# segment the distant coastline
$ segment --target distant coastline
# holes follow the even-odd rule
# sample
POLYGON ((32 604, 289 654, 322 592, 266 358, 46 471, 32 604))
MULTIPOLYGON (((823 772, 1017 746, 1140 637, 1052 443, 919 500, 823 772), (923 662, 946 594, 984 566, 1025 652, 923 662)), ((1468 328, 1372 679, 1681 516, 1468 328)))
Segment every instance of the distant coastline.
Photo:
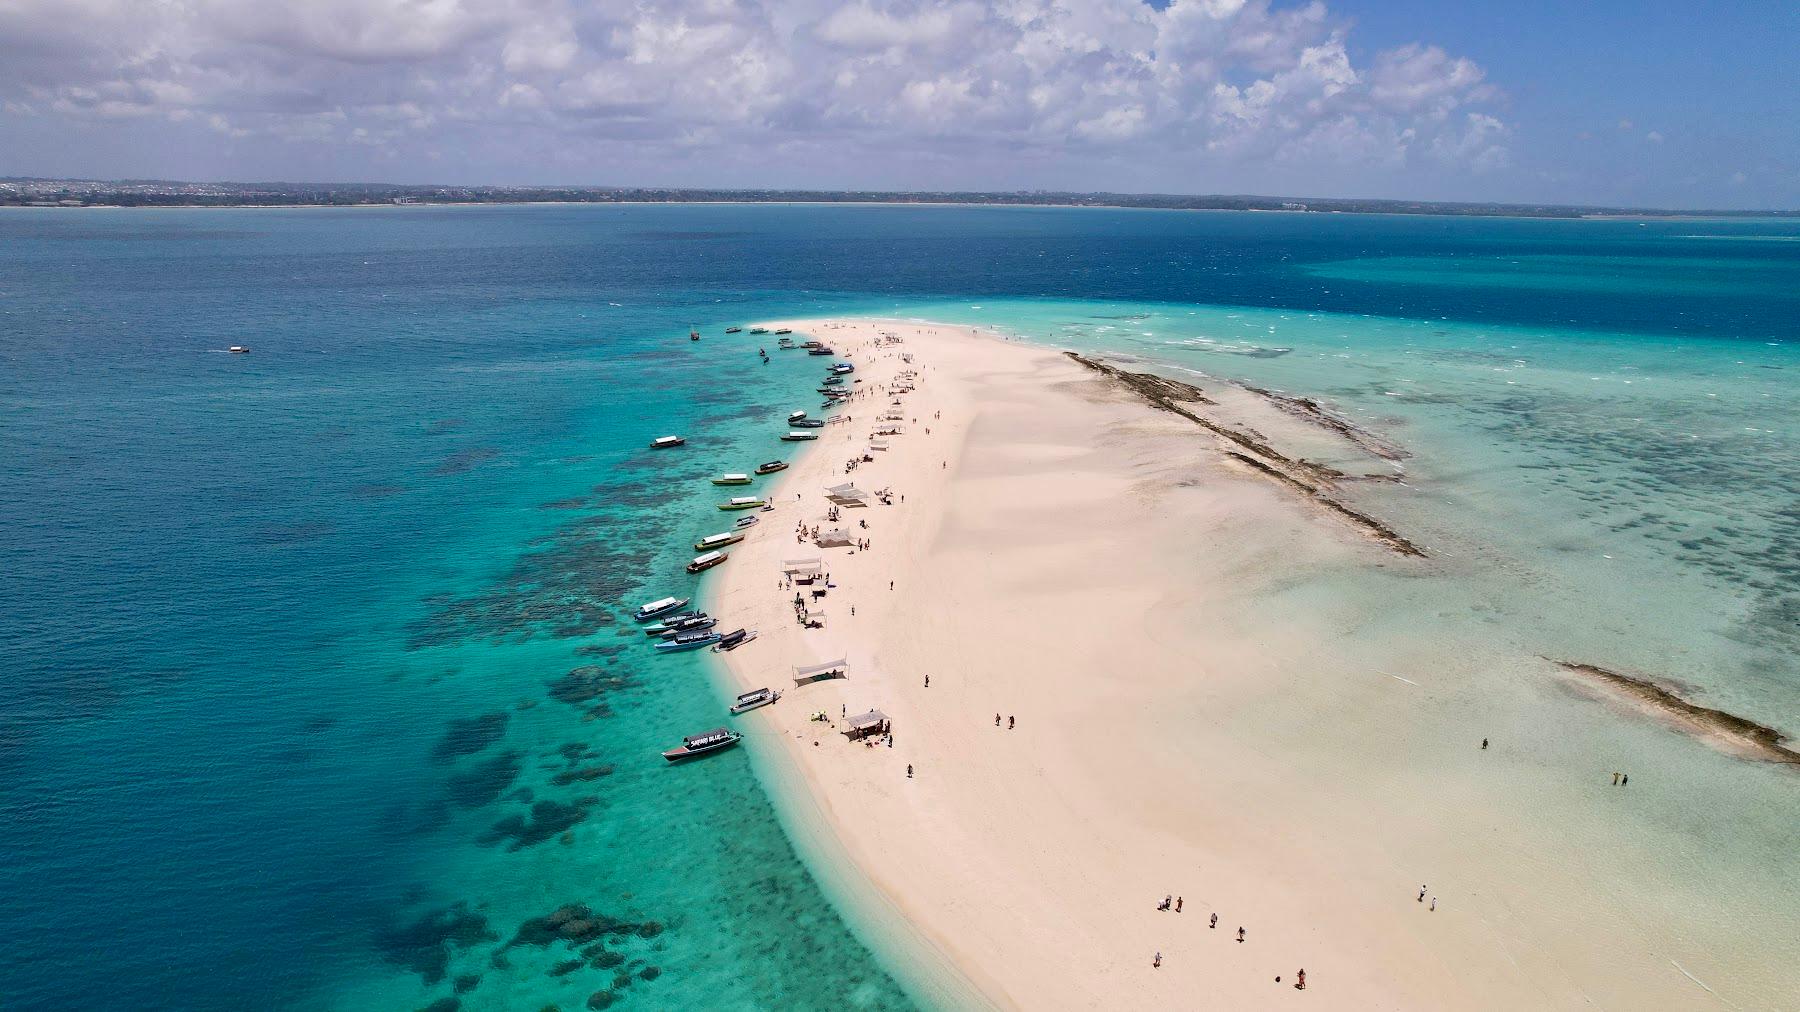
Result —
POLYGON ((1663 219, 1793 217, 1800 210, 1673 209, 1571 205, 1243 195, 1129 194, 1104 192, 1022 191, 771 190, 643 187, 540 187, 202 182, 151 180, 93 180, 33 177, 0 177, 0 207, 76 208, 81 207, 331 207, 547 204, 644 204, 655 203, 766 204, 938 205, 1385 214, 1429 216, 1583 219, 1652 218, 1663 219))

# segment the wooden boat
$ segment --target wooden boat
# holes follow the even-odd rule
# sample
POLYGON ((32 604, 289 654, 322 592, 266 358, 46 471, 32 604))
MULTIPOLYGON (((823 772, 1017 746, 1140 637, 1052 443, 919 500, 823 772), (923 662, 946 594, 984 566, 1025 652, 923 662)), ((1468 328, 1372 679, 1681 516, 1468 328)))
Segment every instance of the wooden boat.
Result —
POLYGON ((824 386, 835 386, 842 385, 845 381, 841 375, 833 375, 826 378, 822 381, 824 386))
POLYGON ((808 349, 809 356, 830 356, 836 354, 830 347, 823 346, 808 349))
POLYGON ((780 698, 781 692, 765 687, 741 694, 736 699, 729 711, 732 715, 738 715, 753 709, 772 704, 780 698))
POLYGON ((742 735, 727 728, 718 728, 701 734, 684 737, 682 746, 662 752, 663 759, 673 763, 689 759, 730 748, 742 740, 742 735))
POLYGON ((685 625, 691 622, 706 618, 707 614, 701 611, 679 613, 665 616, 660 620, 644 626, 644 631, 647 636, 659 636, 672 630, 677 631, 685 625))
POLYGON ((784 335, 791 334, 792 332, 791 328, 781 328, 774 331, 775 335, 784 335))
POLYGON ((783 337, 778 342, 778 350, 795 350, 798 346, 789 338, 783 337))
POLYGON ((634 619, 639 622, 645 622, 651 619, 671 613, 687 605, 690 599, 682 598, 668 597, 647 603, 640 607, 634 615, 634 619))
POLYGON ((804 419, 808 417, 808 412, 801 410, 797 410, 790 413, 787 419, 790 425, 796 422, 804 419))
POLYGON ((775 473, 786 469, 789 465, 785 462, 781 460, 771 460, 760 465, 755 469, 755 473, 759 475, 765 475, 775 473))
POLYGON ((806 419, 792 423, 795 428, 800 429, 806 429, 821 428, 825 426, 826 422, 821 419, 806 419))
POLYGON ((669 435, 655 438, 650 445, 650 449, 666 449, 685 445, 685 439, 677 435, 669 435))
POLYGON ((750 631, 744 628, 740 628, 729 632, 722 634, 720 642, 713 646, 713 651, 728 650, 742 642, 750 631))
POLYGON ((685 567, 687 572, 691 574, 699 573, 723 563, 729 558, 727 553, 720 551, 710 551, 696 557, 685 567))
POLYGON ((235 346, 235 345, 228 348, 229 353, 236 354, 248 354, 251 349, 247 346, 235 346))
POLYGON ((654 644, 657 651, 666 653, 679 652, 703 648, 719 641, 721 635, 708 631, 694 631, 696 632, 679 633, 673 638, 654 644))
POLYGON ((734 497, 724 503, 718 504, 717 508, 723 511, 732 511, 758 508, 765 505, 765 500, 758 497, 734 497))
POLYGON ((735 326, 726 328, 724 332, 727 334, 736 334, 742 332, 743 328, 735 326))
POLYGON ((754 335, 765 334, 770 333, 767 327, 754 327, 750 329, 750 333, 754 335))
POLYGON ((711 480, 713 485, 718 486, 748 485, 752 483, 751 475, 740 473, 723 474, 711 480))
POLYGON ((737 518, 734 524, 734 529, 741 531, 753 526, 759 522, 759 517, 752 515, 737 518))
POLYGON ((788 441, 792 442, 816 440, 818 436, 817 432, 797 430, 795 431, 790 431, 780 437, 782 441, 788 441))
POLYGON ((669 629, 662 633, 660 638, 667 641, 702 633, 712 629, 718 624, 718 618, 703 615, 698 618, 687 620, 675 627, 669 629))
POLYGON ((841 362, 832 364, 831 371, 835 374, 841 375, 855 372, 854 365, 847 362, 841 362))
POLYGON ((695 551, 712 551, 744 540, 745 534, 740 531, 731 531, 706 536, 694 543, 695 551))

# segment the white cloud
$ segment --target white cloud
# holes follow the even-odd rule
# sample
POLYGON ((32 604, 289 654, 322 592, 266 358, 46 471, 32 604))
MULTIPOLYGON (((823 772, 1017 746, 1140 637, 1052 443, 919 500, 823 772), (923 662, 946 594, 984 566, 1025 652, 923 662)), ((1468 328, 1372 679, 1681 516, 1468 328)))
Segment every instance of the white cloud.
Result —
POLYGON ((1665 140, 1664 135, 1657 131, 1652 130, 1645 134, 1645 139, 1652 143, 1661 143, 1665 140))
POLYGON ((990 166, 1021 157, 1135 155, 1191 168, 1272 161, 1330 166, 1405 166, 1416 158, 1489 169, 1504 162, 1507 128, 1491 111, 1497 97, 1474 62, 1418 42, 1376 53, 1364 66, 1352 60, 1348 24, 1319 2, 1276 8, 1270 0, 1177 0, 1161 11, 1137 0, 864 0, 845 6, 825 0, 402 0, 0 0, 0 116, 61 116, 73 125, 123 117, 205 125, 232 136, 302 140, 318 148, 384 145, 425 159, 445 149, 558 166, 603 164, 625 145, 641 159, 700 151, 724 160, 777 146, 835 153, 845 165, 952 153, 990 166))

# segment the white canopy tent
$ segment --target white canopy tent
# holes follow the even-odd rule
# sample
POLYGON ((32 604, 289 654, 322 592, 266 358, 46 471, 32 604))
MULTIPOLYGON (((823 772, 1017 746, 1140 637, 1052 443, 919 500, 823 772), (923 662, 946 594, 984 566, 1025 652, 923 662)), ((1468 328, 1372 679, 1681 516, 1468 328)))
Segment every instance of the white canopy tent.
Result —
POLYGON ((846 678, 848 670, 847 658, 840 658, 835 660, 813 665, 792 667, 793 677, 798 686, 821 680, 846 678))
POLYGON ((816 575, 822 572, 822 558, 818 557, 782 560, 783 573, 787 575, 816 575))

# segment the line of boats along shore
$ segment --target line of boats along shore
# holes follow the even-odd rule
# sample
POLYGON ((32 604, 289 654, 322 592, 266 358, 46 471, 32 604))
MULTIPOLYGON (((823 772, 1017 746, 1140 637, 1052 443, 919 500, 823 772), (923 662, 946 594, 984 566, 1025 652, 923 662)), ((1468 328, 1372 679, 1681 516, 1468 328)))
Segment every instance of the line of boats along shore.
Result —
MULTIPOLYGON (((723 633, 717 631, 719 620, 703 611, 688 609, 691 597, 666 597, 643 604, 632 616, 655 641, 657 653, 673 653, 708 648, 716 652, 733 650, 757 638, 757 630, 742 628, 723 633)), ((736 518, 731 529, 703 537, 693 544, 698 554, 685 568, 689 574, 698 574, 727 562, 730 556, 724 549, 743 541, 760 520, 758 513, 772 511, 775 507, 760 495, 734 496, 716 505, 721 512, 747 514, 736 518)), ((661 753, 671 764, 728 749, 742 740, 742 734, 725 726, 683 738, 682 745, 661 753)), ((823 409, 830 411, 851 397, 849 378, 856 368, 847 361, 832 362, 818 390, 824 398, 823 409)), ((797 410, 787 416, 788 431, 779 438, 785 442, 815 441, 828 420, 810 417, 807 411, 797 410)), ((726 473, 711 479, 714 486, 751 486, 755 479, 785 470, 790 465, 775 458, 758 465, 752 473, 726 473)), ((777 702, 782 694, 776 689, 762 688, 738 696, 729 711, 734 716, 777 702)), ((828 357, 836 355, 832 348, 816 340, 794 342, 787 327, 773 331, 778 337, 777 350, 804 350, 811 356, 828 357)), ((687 444, 681 435, 659 436, 648 445, 651 450, 671 450, 687 444)), ((750 335, 768 334, 770 328, 752 327, 750 335)), ((698 329, 690 329, 690 341, 701 340, 698 329)), ((728 327, 725 334, 741 333, 742 327, 728 327)), ((766 364, 768 354, 758 349, 766 364)))

